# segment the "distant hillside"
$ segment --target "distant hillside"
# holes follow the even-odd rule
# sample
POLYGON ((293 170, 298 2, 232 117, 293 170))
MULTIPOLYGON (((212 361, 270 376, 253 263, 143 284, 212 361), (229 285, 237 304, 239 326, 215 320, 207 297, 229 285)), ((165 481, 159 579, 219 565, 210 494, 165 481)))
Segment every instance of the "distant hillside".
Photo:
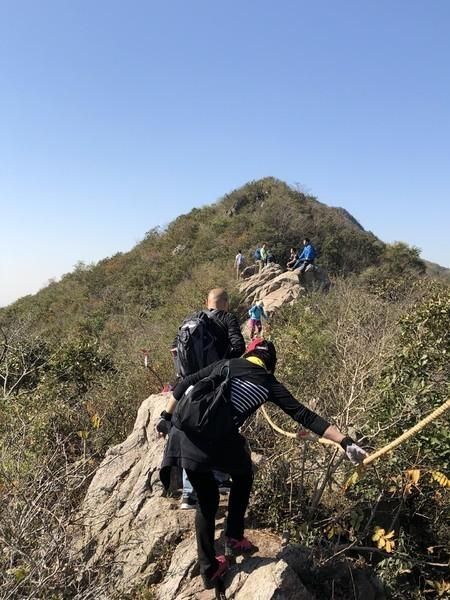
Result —
POLYGON ((426 267, 426 271, 429 276, 438 278, 450 281, 450 269, 443 267, 436 263, 431 262, 426 260, 422 260, 424 261, 426 267))
POLYGON ((319 262, 332 274, 358 273, 377 262, 385 245, 371 233, 366 231, 343 209, 331 208, 273 178, 267 178, 247 184, 226 195, 215 203, 192 211, 175 219, 165 230, 153 229, 130 252, 118 254, 92 265, 78 265, 73 272, 63 276, 59 282, 51 284, 34 295, 25 297, 0 312, 0 318, 7 320, 24 314, 32 327, 57 333, 81 323, 88 324, 99 335, 110 317, 125 313, 149 316, 167 303, 180 283, 191 280, 193 274, 213 265, 222 280, 224 272, 231 276, 231 267, 236 251, 240 248, 251 262, 256 245, 266 241, 281 264, 285 261, 290 247, 299 247, 304 236, 312 237, 319 252, 319 262))
MULTIPOLYGON (((387 246, 370 232, 366 231, 345 209, 330 207, 274 178, 269 177, 249 183, 229 193, 214 203, 179 216, 164 229, 155 228, 146 233, 145 238, 129 252, 117 254, 92 265, 78 264, 74 270, 35 294, 22 298, 10 306, 0 310, 0 327, 8 328, 12 322, 25 322, 28 335, 44 335, 53 344, 81 332, 109 348, 127 348, 126 339, 133 348, 141 337, 143 345, 146 339, 158 339, 163 347, 167 344, 183 314, 201 303, 210 285, 224 285, 233 288, 233 260, 238 250, 242 250, 248 261, 253 262, 254 249, 263 242, 267 243, 280 264, 284 264, 291 247, 298 248, 306 235, 312 239, 318 251, 318 263, 333 276, 357 274, 375 269, 370 276, 375 283, 380 279, 375 270, 382 264, 385 272, 403 272, 412 260, 406 244, 395 247, 387 246)), ((425 271, 424 262, 414 255, 414 268, 420 272, 425 271)), ((433 275, 445 275, 445 269, 428 263, 433 275)))

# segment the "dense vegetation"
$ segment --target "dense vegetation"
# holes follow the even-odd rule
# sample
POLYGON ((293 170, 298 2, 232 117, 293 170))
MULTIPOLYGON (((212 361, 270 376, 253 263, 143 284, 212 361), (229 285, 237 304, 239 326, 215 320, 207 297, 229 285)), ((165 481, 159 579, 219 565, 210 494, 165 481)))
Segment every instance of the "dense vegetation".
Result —
MULTIPOLYGON (((222 284, 232 292, 233 309, 243 311, 233 287, 233 258, 239 248, 250 258, 256 245, 265 240, 282 263, 291 246, 297 247, 304 235, 313 239, 319 251, 319 263, 333 275, 334 285, 328 296, 310 296, 276 314, 271 330, 280 352, 279 377, 303 400, 372 447, 380 447, 445 400, 449 396, 450 294, 447 284, 427 278, 418 250, 402 244, 386 245, 367 232, 342 209, 332 209, 270 177, 250 184, 225 196, 221 201, 179 217, 164 231, 152 229, 134 249, 89 266, 81 264, 56 283, 0 311, 0 501, 0 597, 90 598, 99 593, 94 574, 87 573, 70 553, 66 523, 80 501, 90 477, 109 446, 122 440, 130 430, 140 401, 173 377, 168 345, 183 315, 202 304, 209 288, 222 284), (150 349, 150 369, 143 369, 142 349, 150 349)), ((448 561, 448 485, 444 475, 449 456, 449 420, 441 419, 358 479, 338 456, 307 446, 301 455, 290 441, 276 438, 259 417, 247 425, 252 448, 268 457, 257 478, 251 513, 254 522, 290 532, 290 536, 327 554, 352 545, 346 556, 361 557, 373 566, 393 598, 429 598, 445 589, 443 565, 448 561), (385 529, 386 542, 395 541, 393 552, 385 552, 388 546, 370 552, 356 549, 379 546, 372 538, 375 526, 385 529), (343 486, 347 493, 334 493, 343 486)), ((323 597, 331 597, 326 582, 318 582, 323 597)), ((288 428, 282 414, 275 417, 288 428)), ((341 596, 349 592, 343 582, 341 596)))

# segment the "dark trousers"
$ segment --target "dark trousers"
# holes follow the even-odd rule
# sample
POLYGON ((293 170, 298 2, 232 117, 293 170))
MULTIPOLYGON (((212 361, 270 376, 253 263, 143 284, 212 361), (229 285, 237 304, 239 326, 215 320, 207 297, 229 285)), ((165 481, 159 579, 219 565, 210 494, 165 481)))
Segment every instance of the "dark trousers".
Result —
MULTIPOLYGON (((219 502, 219 494, 218 487, 212 472, 202 472, 187 470, 188 477, 197 495, 196 528, 197 549, 201 572, 211 576, 217 567, 215 556, 214 534, 215 530, 215 520, 219 502)), ((227 522, 225 532, 225 536, 237 539, 242 539, 244 531, 244 518, 248 503, 253 480, 253 476, 250 457, 248 457, 248 467, 245 472, 233 473, 233 469, 227 469, 233 479, 229 497, 227 522)))
POLYGON ((293 271, 294 270, 300 267, 300 273, 303 273, 308 265, 311 264, 313 264, 314 261, 310 260, 297 260, 294 265, 293 267, 293 271))

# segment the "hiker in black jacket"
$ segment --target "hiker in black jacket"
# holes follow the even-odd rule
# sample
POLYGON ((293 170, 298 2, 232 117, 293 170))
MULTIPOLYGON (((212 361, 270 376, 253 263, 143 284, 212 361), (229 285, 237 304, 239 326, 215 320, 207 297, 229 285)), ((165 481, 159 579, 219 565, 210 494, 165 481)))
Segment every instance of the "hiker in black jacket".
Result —
POLYGON ((282 383, 277 381, 274 375, 276 363, 276 351, 272 342, 256 338, 249 345, 243 358, 219 361, 187 377, 177 385, 165 411, 161 415, 156 428, 161 435, 169 434, 161 470, 161 480, 167 489, 169 482, 171 466, 178 465, 185 468, 198 497, 198 507, 196 515, 196 532, 198 553, 201 572, 206 587, 211 588, 221 582, 221 577, 228 567, 227 555, 251 554, 258 550, 244 535, 244 517, 248 504, 253 480, 251 458, 246 448, 245 439, 238 431, 248 417, 267 401, 273 402, 296 421, 318 435, 340 444, 352 462, 361 463, 367 453, 350 438, 345 436, 334 426, 296 400, 282 383), (229 370, 228 400, 235 429, 229 436, 218 443, 200 434, 190 435, 170 423, 177 403, 189 388, 205 378, 211 378, 218 383, 223 379, 224 368, 229 370), (214 467, 231 474, 232 484, 229 500, 227 524, 225 534, 225 556, 215 556, 214 541, 215 518, 219 502, 219 492, 211 471, 214 467))
MULTIPOLYGON (((233 313, 229 312, 229 301, 228 294, 224 288, 213 288, 208 294, 206 306, 207 306, 206 312, 212 316, 211 323, 211 330, 215 339, 215 349, 218 356, 222 358, 236 358, 242 356, 245 350, 245 341, 243 337, 238 319, 233 313)), ((172 353, 176 364, 177 338, 176 336, 171 346, 172 353)))
MULTIPOLYGON (((205 312, 209 315, 208 328, 214 339, 214 351, 215 361, 219 358, 232 358, 239 357, 245 352, 245 343, 237 317, 229 311, 229 299, 226 290, 222 288, 213 288, 208 294, 205 312)), ((189 478, 185 470, 183 470, 183 488, 180 509, 184 510, 195 509, 197 504, 197 499, 189 478)), ((215 469, 215 478, 221 491, 225 493, 230 489, 229 478, 226 473, 215 469)), ((177 352, 178 337, 176 337, 172 345, 171 351, 173 356, 178 378, 186 372, 186 365, 181 366, 177 352)), ((203 362, 200 366, 206 366, 208 362, 203 362)))

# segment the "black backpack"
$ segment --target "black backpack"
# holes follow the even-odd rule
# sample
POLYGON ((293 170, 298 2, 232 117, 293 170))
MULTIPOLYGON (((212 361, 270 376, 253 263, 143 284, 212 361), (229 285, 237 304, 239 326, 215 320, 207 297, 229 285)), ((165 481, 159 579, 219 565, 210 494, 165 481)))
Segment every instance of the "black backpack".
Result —
POLYGON ((178 331, 176 348, 177 350, 177 361, 178 373, 181 377, 185 377, 218 360, 224 358, 223 350, 221 355, 219 348, 223 348, 227 346, 225 341, 228 337, 227 327, 215 317, 214 311, 207 312, 202 311, 185 319, 178 331), (218 340, 219 335, 223 340, 218 340))
POLYGON ((182 430, 189 436, 201 436, 203 440, 218 441, 237 433, 238 429, 233 419, 230 399, 230 376, 229 361, 224 364, 219 376, 204 378, 186 390, 183 396, 178 401, 171 421, 177 428, 182 430))

